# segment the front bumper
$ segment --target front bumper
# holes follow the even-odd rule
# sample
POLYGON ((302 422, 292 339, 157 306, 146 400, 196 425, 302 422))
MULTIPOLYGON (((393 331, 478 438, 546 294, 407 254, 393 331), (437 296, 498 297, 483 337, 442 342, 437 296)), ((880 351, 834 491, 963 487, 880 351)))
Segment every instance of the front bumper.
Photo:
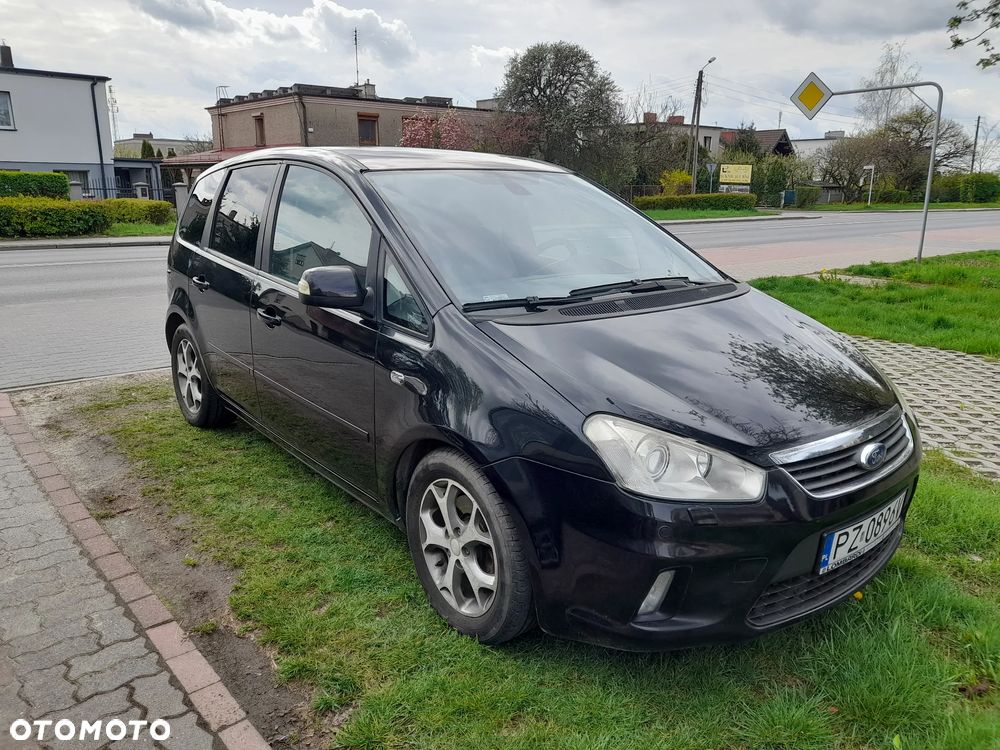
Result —
POLYGON ((921 450, 917 439, 910 457, 890 474, 859 490, 832 499, 814 499, 779 468, 769 471, 767 495, 761 502, 742 504, 685 503, 651 500, 622 491, 617 485, 523 459, 508 459, 486 468, 494 484, 518 509, 531 542, 537 615, 542 630, 554 635, 627 650, 661 650, 747 639, 793 623, 844 600, 867 583, 888 563, 902 536, 903 523, 882 544, 851 563, 821 577, 815 574, 821 534, 860 518, 905 492, 904 519, 916 486, 921 450), (660 607, 649 615, 636 613, 660 572, 674 570, 673 581, 660 607))

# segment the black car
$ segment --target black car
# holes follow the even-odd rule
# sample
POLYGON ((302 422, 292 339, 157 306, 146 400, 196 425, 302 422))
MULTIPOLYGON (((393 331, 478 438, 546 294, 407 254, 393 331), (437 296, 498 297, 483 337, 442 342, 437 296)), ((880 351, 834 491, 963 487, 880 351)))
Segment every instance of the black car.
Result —
POLYGON ((416 569, 433 607, 455 628, 486 643, 501 643, 537 624, 551 634, 627 649, 659 649, 746 638, 802 619, 850 596, 884 568, 899 543, 921 456, 915 419, 890 382, 844 337, 721 272, 637 210, 581 177, 548 163, 483 154, 396 148, 281 148, 256 151, 210 168, 195 183, 169 252, 169 306, 166 327, 178 403, 190 424, 212 428, 235 414, 405 531, 416 569))

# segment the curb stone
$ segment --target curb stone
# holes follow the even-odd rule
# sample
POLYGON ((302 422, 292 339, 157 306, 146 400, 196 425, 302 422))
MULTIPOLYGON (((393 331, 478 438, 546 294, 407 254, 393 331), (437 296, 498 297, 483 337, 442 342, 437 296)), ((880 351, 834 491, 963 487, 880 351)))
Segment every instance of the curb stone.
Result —
POLYGON ((90 514, 66 479, 40 446, 5 392, 0 392, 0 428, 12 437, 27 436, 15 442, 14 447, 28 465, 40 488, 64 520, 100 577, 112 587, 138 624, 140 633, 150 644, 179 684, 201 718, 228 750, 272 750, 270 746, 246 717, 245 713, 211 666, 110 537, 90 514))

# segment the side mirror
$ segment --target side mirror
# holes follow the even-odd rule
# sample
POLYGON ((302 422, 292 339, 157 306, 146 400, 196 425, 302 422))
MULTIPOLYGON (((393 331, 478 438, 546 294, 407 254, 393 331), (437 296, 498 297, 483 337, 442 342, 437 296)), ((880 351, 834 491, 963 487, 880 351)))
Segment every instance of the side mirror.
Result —
POLYGON ((346 308, 357 307, 365 303, 366 291, 359 286, 354 270, 346 266, 326 266, 312 268, 304 271, 298 284, 299 299, 304 305, 334 308, 346 308))

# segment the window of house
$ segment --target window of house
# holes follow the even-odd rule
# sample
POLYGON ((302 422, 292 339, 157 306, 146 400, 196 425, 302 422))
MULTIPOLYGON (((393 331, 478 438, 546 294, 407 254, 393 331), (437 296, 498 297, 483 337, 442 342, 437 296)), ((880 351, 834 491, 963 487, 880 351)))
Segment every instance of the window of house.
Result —
POLYGON ((0 129, 15 129, 11 96, 8 91, 0 91, 0 129))
POLYGON ((225 171, 220 171, 208 175, 198 180, 194 186, 180 221, 178 233, 180 238, 201 248, 206 220, 213 200, 223 177, 225 171))
POLYGON ((385 318, 399 325, 421 334, 426 334, 429 328, 426 318, 420 306, 398 269, 394 260, 391 256, 386 256, 383 278, 383 314, 385 318))
POLYGON ((361 288, 366 286, 373 231, 367 217, 350 192, 339 180, 318 170, 296 166, 289 166, 279 200, 271 252, 268 261, 268 272, 296 284, 306 269, 322 266, 346 265, 353 270, 361 288))
POLYGON ((378 115, 374 115, 358 114, 358 123, 359 145, 364 146, 378 146, 378 115))
POLYGON ((277 166, 273 164, 262 164, 236 169, 231 172, 218 203, 210 245, 211 249, 248 265, 254 264, 257 240, 269 190, 274 180, 277 166))
POLYGON ((711 150, 712 146, 712 140, 711 136, 704 136, 703 140, 703 144, 706 149, 711 150))
POLYGON ((263 116, 254 116, 255 142, 255 146, 262 146, 266 145, 264 122, 263 116))

